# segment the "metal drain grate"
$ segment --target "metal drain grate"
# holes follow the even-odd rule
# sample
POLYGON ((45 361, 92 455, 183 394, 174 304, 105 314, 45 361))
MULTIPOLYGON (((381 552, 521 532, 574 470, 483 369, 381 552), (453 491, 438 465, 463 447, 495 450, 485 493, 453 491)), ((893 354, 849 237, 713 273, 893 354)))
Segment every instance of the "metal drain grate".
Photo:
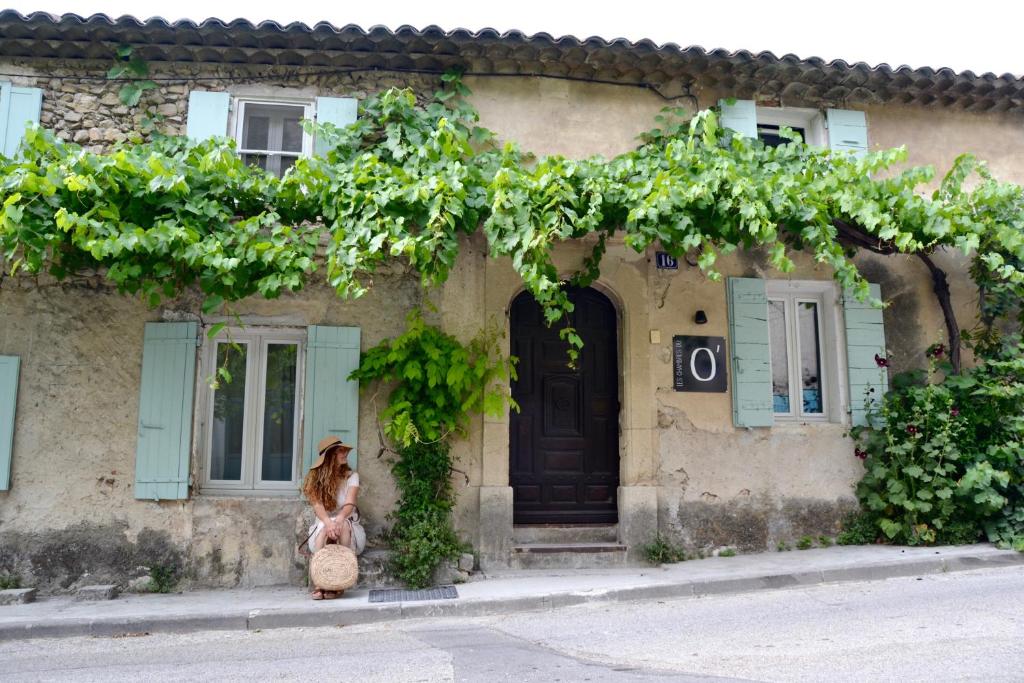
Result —
POLYGON ((429 600, 452 599, 459 598, 455 585, 447 585, 418 590, 388 589, 370 589, 368 600, 371 603, 418 601, 429 600))

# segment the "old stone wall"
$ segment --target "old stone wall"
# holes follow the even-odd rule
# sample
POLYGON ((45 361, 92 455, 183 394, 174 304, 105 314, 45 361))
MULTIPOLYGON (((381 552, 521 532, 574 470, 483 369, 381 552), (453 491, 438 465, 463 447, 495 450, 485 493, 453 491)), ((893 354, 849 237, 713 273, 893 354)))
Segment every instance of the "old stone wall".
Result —
POLYGON ((112 64, 79 61, 59 62, 22 59, 3 64, 5 73, 20 74, 10 78, 15 85, 38 87, 44 90, 41 124, 55 132, 59 138, 77 143, 92 151, 101 151, 112 143, 155 132, 171 135, 185 134, 189 92, 193 90, 227 91, 237 96, 270 96, 293 97, 342 96, 360 99, 390 87, 410 87, 421 96, 430 96, 441 84, 436 76, 369 71, 363 72, 315 72, 277 67, 239 65, 219 66, 196 64, 154 64, 151 76, 159 86, 144 92, 138 105, 129 108, 117 97, 122 83, 106 79, 105 74, 112 64))

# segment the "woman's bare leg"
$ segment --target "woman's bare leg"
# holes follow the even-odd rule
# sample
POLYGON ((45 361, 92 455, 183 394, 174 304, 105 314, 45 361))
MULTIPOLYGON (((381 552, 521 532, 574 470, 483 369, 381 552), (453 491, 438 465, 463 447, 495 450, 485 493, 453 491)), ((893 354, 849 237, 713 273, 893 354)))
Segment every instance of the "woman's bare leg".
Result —
POLYGON ((342 545, 349 548, 352 548, 352 524, 346 519, 341 522, 341 530, 338 541, 342 545))
MULTIPOLYGON (((314 553, 325 546, 327 539, 326 529, 322 529, 313 539, 314 543, 313 550, 314 553)), ((311 574, 310 575, 310 584, 314 587, 314 592, 320 590, 316 585, 311 574)))

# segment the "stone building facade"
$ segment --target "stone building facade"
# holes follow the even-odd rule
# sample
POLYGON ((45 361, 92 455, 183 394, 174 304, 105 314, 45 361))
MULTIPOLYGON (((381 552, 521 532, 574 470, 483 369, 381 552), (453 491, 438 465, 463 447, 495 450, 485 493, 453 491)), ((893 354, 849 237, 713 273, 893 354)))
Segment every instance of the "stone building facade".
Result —
MULTIPOLYGON (((800 254, 793 274, 774 273, 762 252, 734 253, 719 264, 724 276, 762 282, 761 291, 786 315, 815 310, 816 376, 801 392, 792 386, 773 396, 771 427, 746 426, 738 411, 735 342, 738 294, 684 262, 665 269, 655 247, 641 254, 612 239, 593 293, 594 330, 610 330, 600 367, 615 367, 602 393, 563 372, 537 371, 536 403, 541 427, 516 417, 478 418, 455 450, 459 463, 457 527, 486 567, 527 566, 539 539, 564 546, 540 561, 573 565, 580 541, 598 543, 607 562, 639 562, 643 545, 659 532, 695 551, 728 545, 759 552, 806 535, 833 535, 842 516, 856 506, 852 490, 862 471, 848 438, 856 384, 848 373, 850 312, 827 269, 800 254), (680 337, 724 343, 724 391, 678 392, 680 337), (601 419, 604 479, 576 483, 560 507, 558 484, 524 475, 521 458, 542 452, 547 473, 591 467, 597 448, 592 440, 572 441, 574 430, 595 429, 601 419), (596 500, 598 523, 579 512, 596 500), (611 408, 594 407, 596 394, 609 397, 611 408), (551 434, 568 440, 538 447, 551 434), (515 523, 529 517, 547 526, 515 523)), ((483 34, 282 27, 46 17, 0 14, 0 81, 42 93, 38 121, 64 139, 98 151, 137 135, 188 133, 192 93, 223 93, 232 104, 224 134, 234 134, 239 102, 315 103, 319 97, 355 101, 394 85, 428 96, 447 67, 462 66, 483 125, 539 154, 613 155, 629 149, 670 97, 692 109, 715 106, 724 98, 741 98, 759 124, 801 124, 828 145, 828 111, 861 112, 870 150, 906 145, 910 163, 946 169, 958 153, 974 152, 1003 180, 1024 183, 1024 131, 1019 82, 939 72, 883 73, 854 66, 709 53, 483 34), (105 75, 117 44, 132 44, 149 61, 156 84, 134 108, 123 105, 105 75)), ((274 490, 226 491, 211 483, 209 387, 204 378, 216 353, 201 331, 219 320, 201 314, 198 297, 186 296, 155 309, 112 290, 99 274, 82 274, 59 283, 46 276, 0 279, 0 355, 19 359, 8 490, 0 491, 0 568, 55 591, 101 580, 125 581, 153 566, 182 566, 193 586, 248 586, 303 582, 305 563, 295 550, 311 515, 295 484, 274 490), (140 409, 147 323, 195 323, 197 346, 190 386, 196 398, 188 418, 188 488, 181 498, 150 500, 137 498, 140 409)), ((307 329, 356 329, 362 350, 403 331, 407 314, 425 301, 417 276, 395 262, 360 300, 342 301, 326 285, 273 301, 251 298, 234 307, 250 331, 294 339, 309 362, 307 329)), ((494 320, 506 330, 505 352, 538 354, 521 285, 509 263, 489 257, 481 237, 467 237, 447 284, 432 293, 431 321, 465 339, 494 320)), ((927 270, 914 260, 863 254, 856 263, 889 304, 880 321, 893 372, 920 365, 926 348, 945 334, 927 270)), ((378 546, 396 496, 376 429, 377 407, 366 394, 354 399, 361 509, 378 546)), ((937 257, 951 274, 953 300, 962 326, 975 320, 975 295, 963 258, 940 253, 937 257)), ((555 262, 567 274, 578 268, 590 246, 584 243, 559 246, 555 262)), ((300 453, 319 437, 295 426, 300 453)), ((787 379, 805 383, 806 369, 794 368, 787 379)), ((783 338, 801 338, 803 328, 794 323, 783 338)))

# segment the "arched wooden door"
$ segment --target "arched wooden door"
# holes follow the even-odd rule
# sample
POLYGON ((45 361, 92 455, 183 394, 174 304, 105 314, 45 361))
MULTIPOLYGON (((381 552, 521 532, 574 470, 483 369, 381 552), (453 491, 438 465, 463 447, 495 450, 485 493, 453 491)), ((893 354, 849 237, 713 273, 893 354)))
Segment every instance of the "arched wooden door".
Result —
POLYGON ((619 481, 617 331, 616 310, 606 296, 591 288, 572 288, 567 292, 575 307, 570 320, 585 344, 575 369, 568 367, 567 344, 558 338, 562 322, 547 328, 539 304, 525 291, 511 303, 511 352, 519 358, 517 381, 512 384, 512 395, 520 407, 520 413, 512 412, 510 423, 510 474, 514 505, 514 523, 612 523, 617 521, 617 489, 619 481))

